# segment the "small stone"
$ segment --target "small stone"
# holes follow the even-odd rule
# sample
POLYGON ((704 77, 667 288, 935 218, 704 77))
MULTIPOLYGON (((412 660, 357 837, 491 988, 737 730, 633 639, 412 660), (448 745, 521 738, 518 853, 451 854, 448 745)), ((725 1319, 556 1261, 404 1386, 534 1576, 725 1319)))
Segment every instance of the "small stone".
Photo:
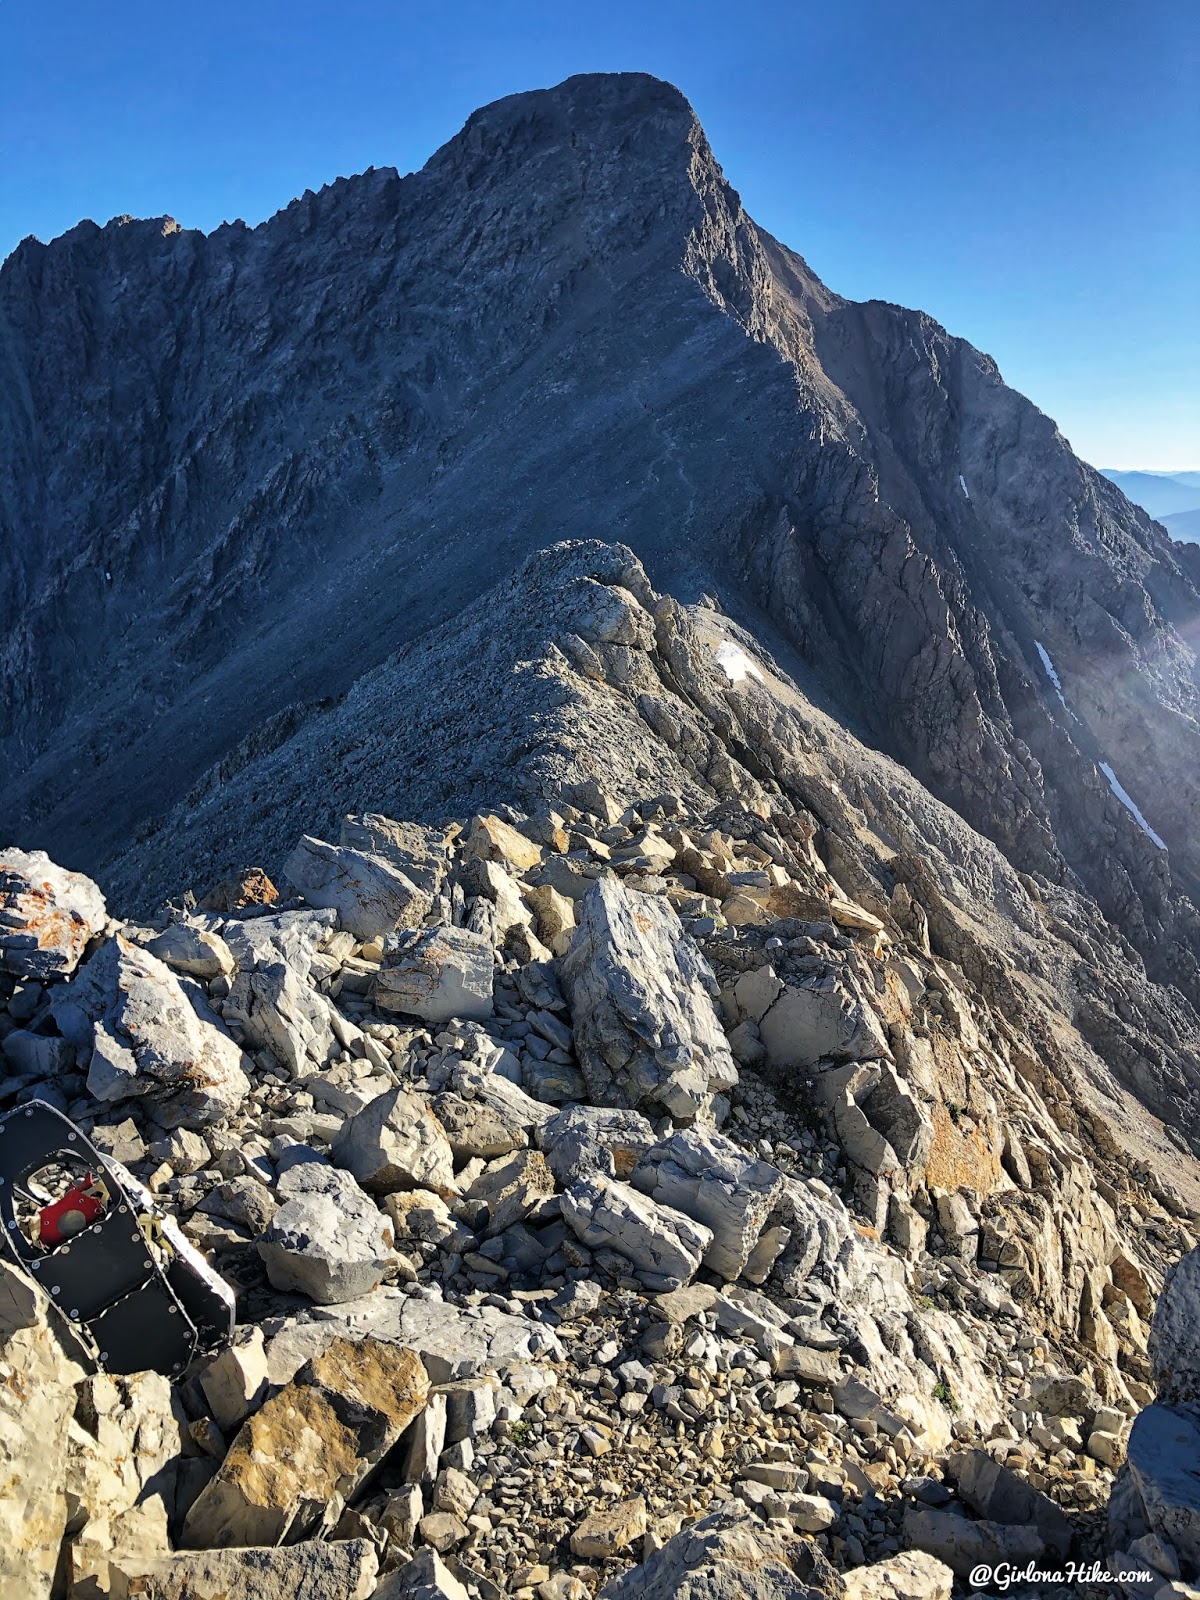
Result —
POLYGON ((570 1544, 573 1554, 584 1559, 605 1559, 620 1552, 644 1535, 647 1529, 647 1509, 645 1499, 639 1496, 590 1515, 571 1534, 570 1544))

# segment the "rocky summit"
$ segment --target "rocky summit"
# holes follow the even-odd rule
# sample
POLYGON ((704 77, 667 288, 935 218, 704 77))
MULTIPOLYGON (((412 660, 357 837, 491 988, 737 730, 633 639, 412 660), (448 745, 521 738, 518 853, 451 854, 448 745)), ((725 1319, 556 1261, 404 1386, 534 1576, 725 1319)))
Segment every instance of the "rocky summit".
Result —
POLYGON ((417 175, 378 170, 298 200, 262 228, 199 233, 128 219, 21 246, 0 271, 0 826, 0 1114, 45 1101, 130 1175, 236 1294, 237 1328, 176 1376, 89 1359, 46 1276, 0 1266, 0 1595, 42 1600, 962 1600, 971 1595, 1183 1600, 1200 1593, 1200 935, 1196 803, 1200 559, 1124 500, 980 354, 919 313, 843 301, 745 215, 684 99, 653 78, 591 76, 485 108, 417 175))

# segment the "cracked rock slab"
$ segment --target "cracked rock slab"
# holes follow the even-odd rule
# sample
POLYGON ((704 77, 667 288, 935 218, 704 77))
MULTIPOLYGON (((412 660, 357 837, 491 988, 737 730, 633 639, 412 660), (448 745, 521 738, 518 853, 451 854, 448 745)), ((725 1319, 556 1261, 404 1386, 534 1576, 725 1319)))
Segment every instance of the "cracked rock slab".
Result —
POLYGON ((592 1249, 609 1248, 628 1258, 637 1279, 654 1292, 672 1291, 688 1283, 698 1269, 713 1237, 711 1230, 678 1211, 661 1204, 633 1188, 595 1175, 578 1178, 561 1197, 562 1216, 582 1243, 592 1249))
POLYGON ((346 1501, 427 1403, 430 1382, 417 1354, 373 1339, 337 1338, 305 1364, 293 1379, 243 1424, 212 1481, 202 1491, 185 1519, 182 1544, 189 1549, 293 1543, 318 1528, 335 1499, 346 1501))
POLYGON ((373 1544, 368 1540, 329 1542, 310 1540, 288 1548, 259 1547, 119 1558, 109 1563, 110 1600, 231 1600, 240 1595, 257 1600, 366 1600, 374 1594, 379 1561, 373 1544))
POLYGON ((657 1201, 682 1212, 712 1230, 712 1240, 704 1255, 704 1265, 729 1282, 742 1274, 783 1188, 782 1174, 768 1162, 749 1156, 731 1140, 703 1128, 680 1130, 646 1152, 632 1174, 633 1185, 657 1201))
POLYGON ((487 1020, 493 1013, 493 949, 489 937, 465 928, 446 926, 401 934, 390 940, 374 985, 374 1001, 379 1008, 415 1016, 433 1024, 455 1020, 487 1020))
POLYGON ((615 878, 599 879, 579 904, 579 923, 562 964, 561 979, 572 1010, 575 1049, 592 1099, 603 1106, 660 1107, 681 1123, 717 1113, 716 1100, 738 1081, 737 1069, 712 1003, 718 988, 711 970, 668 903, 628 888, 615 878))

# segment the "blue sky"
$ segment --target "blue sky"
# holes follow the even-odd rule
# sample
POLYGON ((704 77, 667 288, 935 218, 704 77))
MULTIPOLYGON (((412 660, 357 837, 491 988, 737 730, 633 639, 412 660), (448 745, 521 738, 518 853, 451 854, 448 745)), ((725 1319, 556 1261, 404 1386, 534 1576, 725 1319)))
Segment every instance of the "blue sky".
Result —
POLYGON ((754 217, 794 248, 841 294, 919 306, 997 358, 1004 376, 1057 419, 1078 452, 1098 466, 1200 468, 1200 8, 1186 0, 850 0, 725 4, 614 0, 591 6, 458 0, 453 5, 372 0, 208 0, 196 7, 145 0, 0 0, 0 257, 29 232, 48 239, 83 217, 168 214, 205 230, 236 216, 255 224, 305 189, 374 164, 414 169, 483 102, 586 70, 644 69, 676 82, 696 107, 722 164, 754 217))

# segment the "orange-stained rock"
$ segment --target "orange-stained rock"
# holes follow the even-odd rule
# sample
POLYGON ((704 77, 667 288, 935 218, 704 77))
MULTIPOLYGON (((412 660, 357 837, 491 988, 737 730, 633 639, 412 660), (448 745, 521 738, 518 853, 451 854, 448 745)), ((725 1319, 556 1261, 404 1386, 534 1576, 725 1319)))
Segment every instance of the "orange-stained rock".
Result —
POLYGON ((322 1524, 328 1507, 333 1517, 425 1406, 430 1385, 421 1359, 412 1351, 371 1338, 335 1340, 241 1426, 217 1474, 193 1504, 184 1525, 182 1543, 189 1548, 220 1548, 276 1544, 308 1535, 322 1524))

